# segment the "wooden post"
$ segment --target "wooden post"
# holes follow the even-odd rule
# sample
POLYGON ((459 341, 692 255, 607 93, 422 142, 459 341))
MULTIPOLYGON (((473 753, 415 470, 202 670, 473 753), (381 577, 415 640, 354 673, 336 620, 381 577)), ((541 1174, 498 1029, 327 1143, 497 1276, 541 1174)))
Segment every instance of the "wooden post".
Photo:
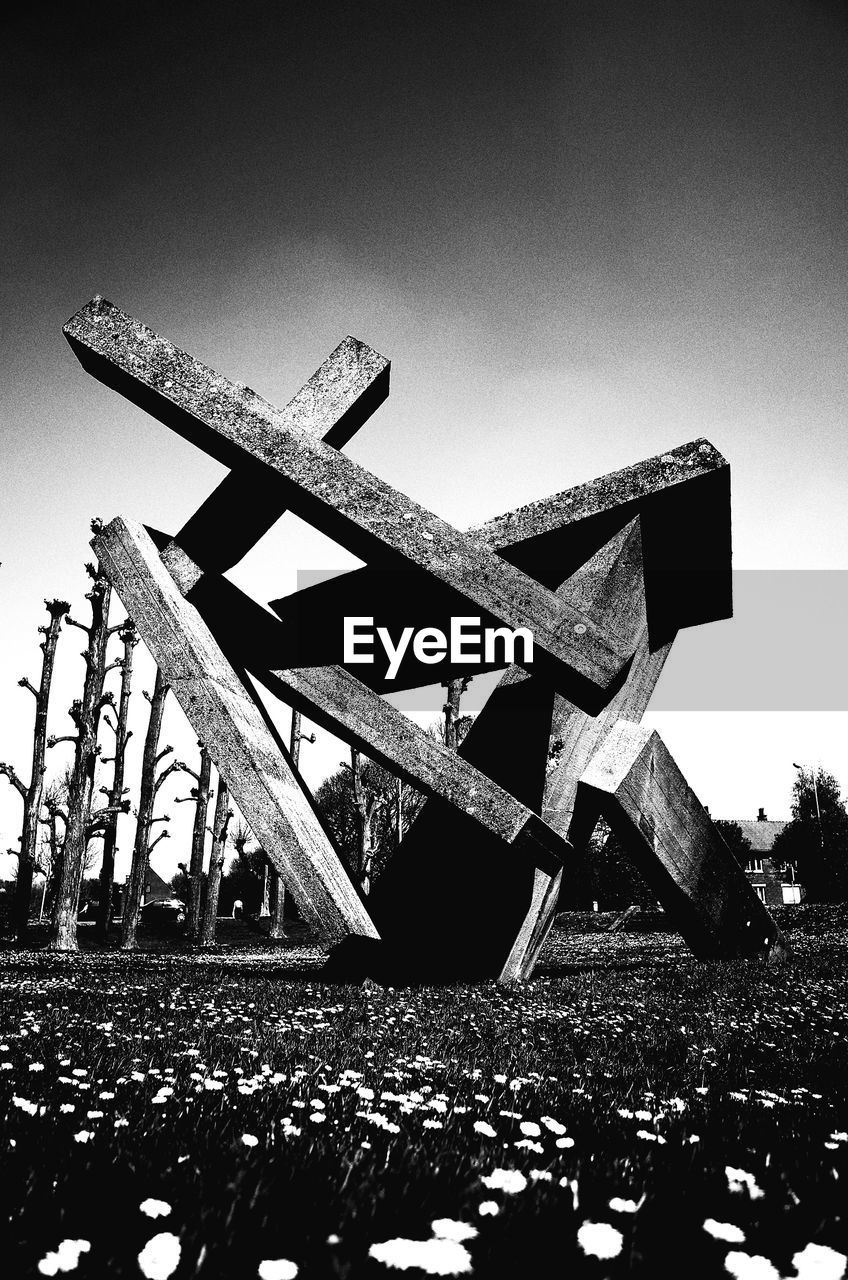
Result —
POLYGON ((615 723, 581 775, 571 826, 573 843, 584 843, 602 814, 696 956, 727 959, 771 953, 774 959, 784 959, 788 953, 786 942, 737 861, 681 773, 657 732, 622 719, 615 723))
POLYGON ((205 881, 204 876, 204 864, 208 809, 210 800, 211 756, 203 743, 199 741, 200 763, 198 773, 186 767, 184 771, 194 778, 196 785, 192 790, 190 797, 178 798, 176 802, 192 801, 195 805, 190 858, 188 869, 188 898, 185 931, 187 940, 192 943, 198 943, 205 881))

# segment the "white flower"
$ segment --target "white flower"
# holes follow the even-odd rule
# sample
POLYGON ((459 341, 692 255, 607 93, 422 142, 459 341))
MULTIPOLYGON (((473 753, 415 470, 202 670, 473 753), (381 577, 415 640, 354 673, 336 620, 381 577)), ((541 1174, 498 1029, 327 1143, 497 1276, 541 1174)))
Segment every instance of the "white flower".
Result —
POLYGON ((519 1128, 523 1135, 530 1137, 538 1137, 541 1133, 541 1128, 537 1123, 524 1121, 520 1123, 519 1128))
POLYGON ((725 1257, 725 1269, 737 1280, 780 1280, 779 1272, 768 1259, 760 1255, 750 1255, 741 1251, 730 1251, 725 1257))
POLYGON ((577 1240, 584 1253, 589 1256, 604 1260, 612 1259, 620 1254, 623 1244, 623 1238, 622 1233, 607 1223, 596 1223, 587 1221, 582 1224, 577 1233, 577 1240))
POLYGON ((79 1143, 87 1143, 94 1135, 92 1131, 82 1130, 74 1135, 74 1140, 79 1143))
POLYGON ((310 1114, 309 1118, 312 1123, 322 1123, 326 1121, 327 1118, 323 1111, 315 1111, 310 1114))
POLYGON ((81 1254, 89 1252, 91 1247, 90 1242, 86 1240, 73 1240, 69 1239, 61 1242, 56 1251, 47 1253, 45 1257, 38 1262, 38 1269, 41 1274, 50 1276, 55 1275, 59 1272, 68 1272, 76 1269, 81 1254))
POLYGON ((477 1228, 469 1224, 447 1218, 434 1220, 431 1225, 434 1236, 444 1239, 458 1241, 475 1238, 478 1234, 477 1228))
POLYGON ((541 1122, 548 1130, 556 1135, 563 1136, 566 1132, 566 1126, 552 1118, 546 1116, 541 1118, 541 1122))
POLYGON ((168 1280, 179 1264, 181 1251, 180 1241, 174 1233, 162 1232, 151 1238, 138 1256, 139 1267, 147 1280, 168 1280))
POLYGON ((259 1139, 254 1135, 245 1133, 242 1136, 241 1140, 244 1145, 250 1148, 254 1147, 258 1145, 259 1139))
POLYGON ((287 1259, 275 1259, 261 1261, 258 1268, 258 1275, 261 1280, 294 1280, 298 1273, 298 1266, 293 1262, 287 1259))
POLYGON ((743 1188, 746 1188, 751 1199, 761 1198, 764 1194, 757 1184, 753 1175, 743 1170, 727 1166, 725 1170, 729 1188, 731 1192, 742 1192, 743 1188))
POLYGON ((720 1222, 712 1218, 707 1218, 703 1224, 703 1229, 715 1238, 730 1243, 738 1244, 745 1242, 745 1234, 741 1229, 733 1224, 720 1222))
POLYGON ((500 1190, 508 1194, 516 1194, 524 1190, 527 1184, 527 1180, 521 1172, 514 1170, 495 1169, 490 1175, 481 1177, 483 1183, 489 1190, 500 1190))
POLYGON ((500 1212, 498 1204, 493 1201, 482 1201, 478 1207, 478 1213, 482 1216, 496 1216, 500 1212))
POLYGON ((152 1219, 168 1216, 171 1212, 171 1208, 170 1204, 162 1200, 151 1198, 146 1198, 139 1206, 141 1212, 152 1219))
POLYGON ((35 1062, 29 1065, 28 1070, 31 1072, 40 1072, 44 1070, 44 1064, 35 1062))
POLYGON ((30 1115, 35 1115, 38 1110, 38 1105, 25 1098, 13 1095, 12 1101, 15 1106, 23 1110, 30 1115))
POLYGON ((473 1126, 475 1131, 485 1136, 493 1138, 497 1136, 495 1129, 485 1121, 476 1121, 473 1126))
POLYGON ((560 1149, 567 1149, 574 1146, 574 1139, 570 1137, 563 1137, 556 1140, 556 1147, 560 1149))
POLYGON ((400 1270, 415 1269, 431 1275, 450 1276, 470 1273, 472 1269, 470 1256, 466 1248, 457 1241, 435 1237, 425 1242, 399 1238, 372 1245, 369 1250, 369 1256, 389 1267, 400 1270))
POLYGON ((75 1105, 67 1103, 61 1103, 60 1106, 60 1112, 65 1113, 72 1113, 75 1109, 75 1105))
POLYGON ((797 1280, 840 1280, 844 1274, 848 1258, 843 1254, 829 1247, 811 1243, 794 1255, 792 1260, 797 1272, 797 1280))
POLYGON ((609 1201, 609 1207, 613 1212, 626 1213, 636 1213, 639 1207, 638 1203, 630 1199, 615 1197, 609 1201))

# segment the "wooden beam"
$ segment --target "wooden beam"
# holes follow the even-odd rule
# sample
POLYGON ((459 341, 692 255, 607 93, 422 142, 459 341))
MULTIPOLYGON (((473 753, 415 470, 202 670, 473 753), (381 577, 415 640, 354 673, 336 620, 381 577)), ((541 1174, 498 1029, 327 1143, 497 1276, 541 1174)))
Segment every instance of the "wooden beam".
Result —
POLYGON ((336 939, 351 934, 374 938, 379 936, 362 900, 348 876, 279 745, 275 742, 254 702, 197 612, 184 600, 146 531, 141 526, 117 517, 92 542, 95 553, 198 736, 208 748, 248 824, 291 889, 308 920, 336 939))
POLYGON ((581 776, 571 828, 574 841, 586 841, 600 812, 697 956, 725 959, 773 953, 776 959, 787 955, 785 939, 706 812, 697 799, 658 734, 630 721, 618 720, 581 776))
POLYGON ((600 632, 591 620, 476 541, 464 535, 322 441, 292 427, 282 414, 248 388, 238 387, 177 348, 102 298, 95 298, 66 324, 64 333, 87 370, 229 466, 252 460, 272 469, 285 481, 284 494, 293 511, 366 560, 420 569, 459 596, 469 608, 480 610, 511 628, 529 628, 534 638, 533 666, 591 711, 601 708, 621 682, 631 653, 618 641, 616 629, 600 632))
MULTIPOLYGON (((730 467, 710 442, 701 438, 622 470, 533 503, 468 530, 469 536, 482 539, 488 548, 545 586, 557 589, 636 516, 640 519, 648 626, 653 650, 662 647, 682 628, 728 617, 732 615, 730 521, 730 467)), ((464 612, 456 597, 425 575, 368 565, 272 602, 277 615, 299 633, 302 651, 313 661, 338 661, 336 631, 342 615, 366 615, 395 636, 403 625, 449 628, 450 615, 464 612)), ((380 664, 354 672, 378 693, 391 693, 432 683, 434 668, 419 662, 409 647, 396 678, 389 682, 380 664)), ((440 663, 437 678, 444 680, 467 674, 467 668, 440 663)), ((500 663, 476 667, 476 671, 496 670, 500 663)))
MULTIPOLYGON (((283 513, 287 505, 278 474, 264 466, 249 462, 230 472, 161 553, 164 563, 187 588, 191 583, 185 556, 207 571, 222 573, 236 565, 283 513)), ((349 336, 337 347, 280 413, 277 418, 291 428, 322 439, 329 447, 342 448, 386 398, 389 391, 390 362, 368 346, 349 336)))

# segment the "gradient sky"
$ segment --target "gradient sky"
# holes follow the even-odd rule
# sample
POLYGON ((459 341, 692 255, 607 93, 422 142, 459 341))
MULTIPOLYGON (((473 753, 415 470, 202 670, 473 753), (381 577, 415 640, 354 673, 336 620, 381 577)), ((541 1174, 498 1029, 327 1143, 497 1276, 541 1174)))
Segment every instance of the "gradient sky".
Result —
MULTIPOLYGON (((843 6, 825 3, 640 3, 395 3, 238 5, 222 18, 211 5, 32 7, 2 39, 2 398, 4 498, 1 509, 0 753, 27 777, 31 698, 14 683, 36 673, 43 596, 82 597, 90 517, 122 513, 176 530, 223 473, 215 463, 83 374, 60 333, 65 319, 99 292, 203 360, 276 402, 285 402, 349 331, 392 358, 392 396, 347 448, 368 467, 460 527, 705 434, 732 461, 735 566, 743 569, 848 570, 846 390, 848 27, 843 6)), ((845 710, 785 713, 778 693, 775 712, 656 712, 653 718, 700 797, 718 814, 787 816, 794 760, 822 761, 848 786, 845 710)), ((293 588, 297 568, 346 567, 353 559, 288 515, 232 576, 262 602, 293 588)), ((78 631, 62 636, 50 730, 68 733, 66 710, 82 678, 78 631)), ((674 678, 697 684, 710 636, 681 637, 674 678)), ((7 849, 19 833, 20 801, 0 780, 0 842, 7 849)), ((340 744, 321 734, 306 764, 313 783, 343 756, 340 744)), ((740 636, 740 652, 769 648, 779 623, 771 615, 740 636)), ((165 738, 186 750, 193 740, 172 705, 165 738)), ((824 668, 812 625, 796 662, 824 668)), ((157 864, 169 871, 183 850, 177 838, 157 864)), ((137 769, 145 716, 137 707, 133 747, 137 769)), ((133 830, 128 819, 120 832, 124 860, 133 830)))

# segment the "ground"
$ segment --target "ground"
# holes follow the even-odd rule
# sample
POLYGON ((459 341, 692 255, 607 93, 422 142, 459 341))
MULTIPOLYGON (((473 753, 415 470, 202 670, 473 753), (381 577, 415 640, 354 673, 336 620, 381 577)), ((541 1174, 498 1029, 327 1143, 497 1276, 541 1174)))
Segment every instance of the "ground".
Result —
POLYGON ((166 942, 140 956, 88 951, 77 957, 1 952, 0 1104, 8 1238, 0 1247, 9 1275, 65 1274, 140 1277, 345 1277, 437 1274, 738 1277, 831 1280, 843 1274, 848 1244, 844 1214, 848 1176, 848 912, 812 907, 795 909, 792 967, 776 970, 757 963, 704 964, 691 959, 677 935, 660 931, 605 934, 590 919, 561 917, 534 982, 509 990, 494 985, 408 989, 323 985, 316 977, 320 948, 299 943, 280 949, 246 948, 233 933, 211 957, 168 954, 166 942))

